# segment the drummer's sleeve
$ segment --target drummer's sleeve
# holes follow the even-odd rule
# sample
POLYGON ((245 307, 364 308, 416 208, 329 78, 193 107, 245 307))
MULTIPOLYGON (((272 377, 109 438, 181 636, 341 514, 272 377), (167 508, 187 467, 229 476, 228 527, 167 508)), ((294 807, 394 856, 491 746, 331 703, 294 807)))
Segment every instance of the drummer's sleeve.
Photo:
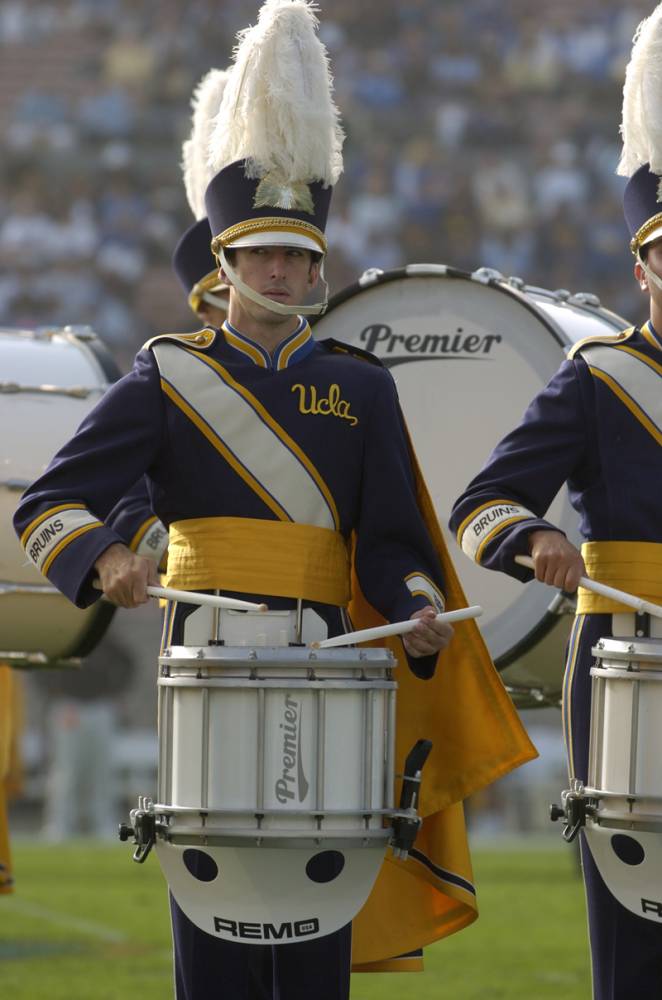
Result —
POLYGON ((394 382, 385 368, 376 372, 379 385, 372 404, 365 438, 360 513, 357 532, 356 569, 362 591, 372 606, 389 621, 407 620, 416 611, 430 604, 441 612, 444 608, 444 589, 441 565, 418 506, 408 444, 394 382))
POLYGON ((141 478, 115 506, 105 519, 105 525, 115 531, 130 549, 138 555, 150 558, 156 562, 160 572, 165 572, 167 560, 168 538, 168 530, 158 517, 152 512, 151 500, 145 476, 141 478))
POLYGON ((29 561, 78 607, 87 607, 101 595, 92 586, 94 562, 109 546, 126 540, 104 521, 116 503, 146 472, 158 452, 164 428, 164 409, 158 370, 151 352, 143 351, 137 356, 133 371, 112 386, 85 419, 71 440, 60 449, 42 476, 25 491, 14 517, 14 524, 29 561))
POLYGON ((529 553, 528 535, 537 530, 561 530, 545 518, 546 512, 564 483, 570 479, 580 488, 596 480, 599 474, 597 449, 590 444, 596 439, 594 409, 588 397, 592 390, 583 359, 565 362, 545 388, 530 404, 520 424, 497 445, 483 468, 455 503, 449 523, 464 553, 480 565, 505 572, 524 581, 532 579, 533 572, 513 562, 516 555, 529 553))

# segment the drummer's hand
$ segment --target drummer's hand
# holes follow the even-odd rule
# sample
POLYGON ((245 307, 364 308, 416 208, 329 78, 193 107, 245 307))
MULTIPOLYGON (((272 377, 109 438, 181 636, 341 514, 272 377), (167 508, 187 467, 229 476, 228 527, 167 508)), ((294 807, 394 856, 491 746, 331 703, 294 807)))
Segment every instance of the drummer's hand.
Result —
POLYGON ((428 656, 440 652, 448 646, 454 633, 453 627, 449 623, 435 621, 437 612, 433 606, 429 605, 410 616, 410 620, 419 619, 420 624, 412 631, 402 636, 403 644, 408 655, 414 658, 428 656))
POLYGON ((529 536, 530 553, 534 563, 535 579, 573 594, 577 589, 580 577, 587 575, 585 564, 580 553, 561 532, 553 530, 541 530, 532 532, 529 536))
POLYGON ((111 602, 121 607, 132 608, 147 602, 149 598, 146 591, 147 585, 158 584, 158 572, 154 560, 136 555, 125 545, 117 543, 106 549, 96 561, 95 566, 103 592, 111 602))

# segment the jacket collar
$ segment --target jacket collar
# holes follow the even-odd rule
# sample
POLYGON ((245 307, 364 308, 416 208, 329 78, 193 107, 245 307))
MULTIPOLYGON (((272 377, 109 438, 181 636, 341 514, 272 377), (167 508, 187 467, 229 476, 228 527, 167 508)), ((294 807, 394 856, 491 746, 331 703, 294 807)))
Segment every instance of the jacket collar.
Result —
POLYGON ((277 371, 283 370, 305 359, 314 348, 315 344, 310 326, 304 318, 300 317, 296 329, 278 345, 272 357, 265 348, 233 327, 227 320, 223 323, 222 330, 226 341, 229 346, 256 366, 277 371))

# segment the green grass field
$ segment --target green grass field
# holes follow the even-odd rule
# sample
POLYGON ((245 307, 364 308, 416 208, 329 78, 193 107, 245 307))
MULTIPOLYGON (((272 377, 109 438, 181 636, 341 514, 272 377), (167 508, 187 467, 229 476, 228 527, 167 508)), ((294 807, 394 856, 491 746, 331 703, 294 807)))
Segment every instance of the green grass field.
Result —
MULTIPOLYGON (((13 896, 0 897, 0 996, 17 1000, 118 1000, 137 995, 142 1000, 168 1000, 172 995, 170 944, 166 888, 155 857, 140 867, 131 862, 129 851, 119 846, 97 846, 87 841, 47 847, 36 842, 14 840, 14 855, 17 890, 13 896)), ((572 850, 561 844, 538 850, 527 845, 500 850, 473 849, 481 915, 475 925, 426 950, 426 971, 422 974, 360 975, 353 977, 351 1000, 446 1000, 538 1000, 562 996, 564 1000, 588 1000, 590 988, 582 887, 572 850)))

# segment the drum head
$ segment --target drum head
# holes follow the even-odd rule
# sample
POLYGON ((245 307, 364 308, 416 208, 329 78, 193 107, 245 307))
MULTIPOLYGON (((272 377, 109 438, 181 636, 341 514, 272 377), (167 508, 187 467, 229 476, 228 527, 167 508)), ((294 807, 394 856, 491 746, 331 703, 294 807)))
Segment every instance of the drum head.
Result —
POLYGON ((610 892, 626 909, 635 914, 658 924, 662 923, 662 834, 662 820, 658 804, 657 830, 641 830, 636 823, 621 831, 589 821, 585 828, 586 840, 601 876, 610 892))
POLYGON ((288 848, 274 849, 267 847, 215 847, 187 848, 159 840, 155 850, 175 901, 194 924, 213 936, 243 944, 286 944, 309 940, 335 932, 352 920, 367 900, 383 862, 385 845, 358 846, 340 850, 288 848))
MULTIPOLYGON (((483 465, 496 443, 519 422, 527 405, 559 367, 569 346, 577 339, 592 333, 613 333, 627 325, 622 319, 599 309, 595 304, 509 283, 486 272, 473 275, 434 265, 413 265, 401 271, 365 275, 361 282, 332 299, 328 312, 315 323, 316 339, 335 338, 376 354, 392 372, 415 447, 456 566, 471 603, 480 603, 486 611, 479 624, 498 667, 504 667, 538 642, 556 620, 547 614, 553 596, 545 585, 534 583, 525 587, 508 576, 482 570, 459 552, 446 527, 452 504, 483 465)), ((572 537, 576 537, 576 516, 563 489, 552 505, 548 517, 572 537)), ((561 661, 553 668, 560 690, 561 661)))
POLYGON ((95 336, 66 328, 37 334, 31 331, 0 330, 0 423, 12 432, 4 434, 0 486, 0 660, 5 656, 13 665, 37 665, 36 656, 51 662, 88 653, 100 639, 112 616, 112 607, 101 602, 84 611, 77 609, 49 583, 27 560, 13 529, 12 517, 22 492, 43 472, 57 450, 67 441, 119 372, 95 336))

